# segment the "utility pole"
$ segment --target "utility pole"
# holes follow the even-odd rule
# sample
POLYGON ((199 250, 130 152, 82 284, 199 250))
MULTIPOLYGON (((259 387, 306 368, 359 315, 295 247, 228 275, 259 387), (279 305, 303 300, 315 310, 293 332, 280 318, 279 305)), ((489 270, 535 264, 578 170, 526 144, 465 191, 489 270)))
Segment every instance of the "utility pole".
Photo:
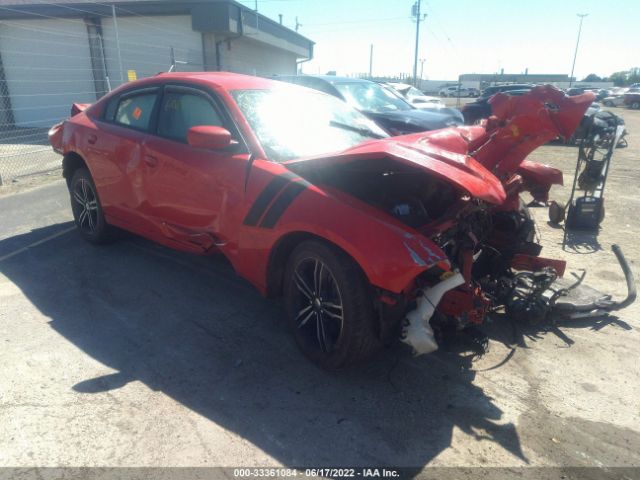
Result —
POLYGON ((420 22, 423 21, 427 14, 422 15, 420 10, 421 6, 421 0, 416 0, 412 8, 412 15, 416 20, 416 31, 415 50, 414 54, 413 77, 414 84, 416 87, 418 83, 417 76, 417 68, 418 58, 419 42, 420 26, 420 22))
POLYGON ((295 20, 295 31, 298 32, 300 26, 302 26, 303 25, 299 23, 298 18, 296 15, 295 20))
POLYGON ((112 3, 112 17, 114 25, 116 44, 120 73, 120 77, 121 83, 124 83, 124 73, 122 60, 120 47, 119 36, 119 32, 116 13, 115 5, 112 3))
POLYGON ((578 35, 576 45, 571 72, 569 80, 569 87, 571 87, 573 80, 574 70, 577 56, 580 39, 583 20, 589 14, 578 14, 576 15, 580 18, 579 25, 578 35))
POLYGON ((372 73, 373 57, 373 44, 371 44, 370 46, 370 50, 369 69, 369 79, 373 78, 372 77, 372 73))
POLYGON ((256 24, 256 31, 259 31, 259 23, 258 6, 258 0, 255 0, 255 8, 256 24))

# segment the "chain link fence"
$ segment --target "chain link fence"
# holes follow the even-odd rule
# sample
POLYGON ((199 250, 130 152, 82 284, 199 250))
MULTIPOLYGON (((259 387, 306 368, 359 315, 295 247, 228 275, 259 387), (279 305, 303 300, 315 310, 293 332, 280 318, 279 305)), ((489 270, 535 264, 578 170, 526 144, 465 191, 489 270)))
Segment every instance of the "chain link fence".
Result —
MULTIPOLYGON (((133 78, 150 76, 170 69, 188 71, 203 70, 202 35, 192 30, 190 18, 184 15, 157 17, 138 15, 121 7, 104 4, 103 13, 83 11, 82 8, 56 3, 55 7, 68 9, 70 16, 58 17, 47 15, 45 9, 26 14, 22 9, 16 18, 5 18, 1 14, 12 14, 19 11, 3 3, 0 9, 0 181, 5 184, 19 177, 52 170, 60 167, 61 159, 50 147, 47 134, 50 127, 69 116, 72 102, 93 103, 108 91, 133 78)), ((38 0, 33 0, 34 4, 46 7, 54 4, 38 0)))

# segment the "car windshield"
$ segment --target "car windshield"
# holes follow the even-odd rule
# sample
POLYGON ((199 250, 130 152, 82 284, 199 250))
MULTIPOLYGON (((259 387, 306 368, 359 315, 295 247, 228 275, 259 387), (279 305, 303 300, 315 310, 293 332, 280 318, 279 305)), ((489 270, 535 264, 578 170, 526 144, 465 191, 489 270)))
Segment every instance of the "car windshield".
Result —
POLYGON ((231 92, 240 109, 255 133, 269 160, 280 162, 302 157, 319 155, 342 150, 374 138, 384 138, 388 136, 380 127, 346 103, 332 96, 310 89, 284 86, 277 89, 267 90, 236 90, 231 92))
POLYGON ((333 84, 343 96, 349 104, 362 111, 377 113, 411 110, 413 107, 398 96, 377 84, 368 82, 343 82, 333 84))
POLYGON ((424 96, 424 95, 421 91, 414 87, 411 87, 405 91, 405 95, 409 98, 420 97, 424 96))

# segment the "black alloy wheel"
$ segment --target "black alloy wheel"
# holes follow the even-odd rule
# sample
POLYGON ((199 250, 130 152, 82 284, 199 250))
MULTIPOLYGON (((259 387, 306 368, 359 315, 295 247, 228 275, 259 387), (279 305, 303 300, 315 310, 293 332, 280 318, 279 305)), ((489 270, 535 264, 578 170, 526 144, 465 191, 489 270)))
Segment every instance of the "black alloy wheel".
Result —
POLYGON ((95 185, 88 170, 84 168, 80 168, 74 172, 73 176, 69 185, 72 211, 74 216, 75 223, 83 238, 92 243, 103 243, 110 240, 110 231, 105 219, 95 185))
POLYGON ((306 356, 318 365, 326 369, 336 369, 370 357, 381 345, 376 327, 372 290, 363 272, 353 259, 337 248, 320 240, 308 240, 295 247, 288 260, 284 280, 284 294, 289 326, 299 347, 306 356))

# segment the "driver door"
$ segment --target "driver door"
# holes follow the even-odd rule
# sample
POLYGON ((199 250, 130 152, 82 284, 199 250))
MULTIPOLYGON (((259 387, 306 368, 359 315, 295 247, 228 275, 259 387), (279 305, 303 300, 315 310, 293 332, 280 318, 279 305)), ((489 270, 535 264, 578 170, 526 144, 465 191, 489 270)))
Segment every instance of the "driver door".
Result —
POLYGON ((244 174, 249 155, 240 148, 237 142, 226 149, 216 150, 192 147, 187 142, 187 133, 190 127, 202 125, 222 126, 230 131, 233 137, 238 138, 235 128, 211 94, 198 88, 165 85, 160 102, 156 132, 143 141, 143 152, 145 165, 144 188, 148 210, 165 241, 175 247, 202 253, 216 247, 233 246, 237 241, 237 226, 241 223, 238 219, 242 202, 244 174))

